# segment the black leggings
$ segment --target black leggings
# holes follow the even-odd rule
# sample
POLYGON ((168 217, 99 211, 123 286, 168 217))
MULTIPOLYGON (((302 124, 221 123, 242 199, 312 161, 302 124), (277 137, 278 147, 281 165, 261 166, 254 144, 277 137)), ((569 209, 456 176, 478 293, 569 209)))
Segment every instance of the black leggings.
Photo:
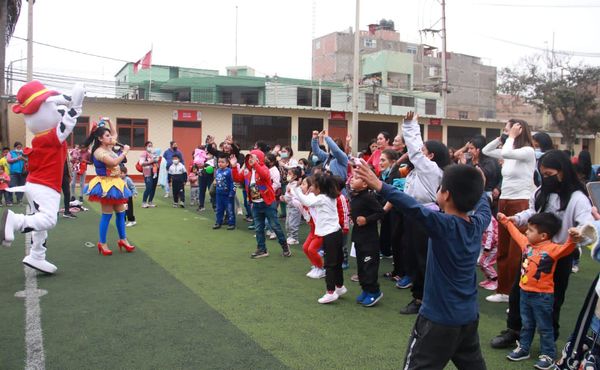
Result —
POLYGON ((341 287, 343 284, 343 271, 342 267, 343 261, 343 235, 341 230, 323 236, 323 240, 322 244, 324 252, 324 267, 326 271, 326 286, 328 291, 334 291, 336 287, 341 287))

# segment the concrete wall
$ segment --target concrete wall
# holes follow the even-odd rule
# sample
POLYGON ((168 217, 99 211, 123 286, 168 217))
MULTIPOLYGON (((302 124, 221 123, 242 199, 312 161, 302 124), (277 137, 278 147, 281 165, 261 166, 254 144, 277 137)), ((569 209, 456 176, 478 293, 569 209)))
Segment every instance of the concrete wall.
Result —
MULTIPOLYGON (((233 106, 207 105, 187 103, 154 102, 99 98, 88 98, 84 103, 83 115, 91 117, 109 116, 115 123, 117 118, 139 118, 148 120, 148 140, 152 141, 157 148, 166 149, 172 139, 173 131, 172 123, 174 111, 179 109, 196 110, 200 111, 202 116, 202 138, 198 138, 198 143, 202 142, 206 135, 210 134, 221 140, 232 132, 232 115, 237 114, 266 115, 291 117, 291 143, 297 158, 306 156, 308 152, 298 152, 298 117, 323 119, 325 129, 328 129, 330 110, 295 109, 233 106)), ((484 136, 487 128, 501 129, 505 122, 495 121, 488 122, 468 120, 442 119, 442 140, 447 142, 448 126, 471 127, 478 128, 484 136)), ((32 137, 31 133, 25 134, 25 127, 22 115, 9 114, 11 141, 18 139, 30 145, 32 137)), ((396 122, 399 131, 403 117, 398 115, 376 114, 361 113, 358 120, 369 122, 396 122)), ((127 165, 131 174, 138 174, 134 168, 135 160, 141 155, 142 151, 132 150, 129 155, 130 160, 127 165)), ((596 142, 600 141, 600 135, 597 139, 587 142, 595 164, 600 162, 600 154, 596 150, 596 142)), ((428 118, 422 117, 419 122, 424 125, 424 136, 427 141, 430 124, 437 123, 428 118)), ((345 117, 349 125, 352 120, 352 113, 346 112, 345 117)), ((576 153, 580 152, 583 141, 574 149, 576 153)), ((269 133, 265 132, 264 140, 269 142, 269 133)), ((91 168, 89 174, 93 174, 93 168, 91 168)), ((557 145, 559 149, 565 146, 557 145)), ((561 142, 559 137, 554 139, 561 142)))

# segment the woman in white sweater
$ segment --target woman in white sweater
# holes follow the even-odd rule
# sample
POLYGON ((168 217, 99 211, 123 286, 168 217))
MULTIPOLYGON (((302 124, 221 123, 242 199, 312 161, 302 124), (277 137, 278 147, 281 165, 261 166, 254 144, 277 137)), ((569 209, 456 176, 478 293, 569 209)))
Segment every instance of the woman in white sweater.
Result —
MULTIPOLYGON (((499 198, 498 211, 510 217, 528 208, 528 203, 532 193, 535 188, 533 179, 536 165, 536 159, 530 130, 528 124, 522 120, 510 119, 504 129, 504 134, 484 147, 482 151, 487 156, 503 160, 501 193, 499 198), (502 143, 502 149, 498 148, 502 143)), ((498 253, 497 257, 498 285, 496 293, 485 298, 491 302, 508 302, 511 288, 518 274, 521 257, 520 249, 511 238, 507 230, 501 226, 498 233, 498 253)))
MULTIPOLYGON (((514 223, 520 227, 526 225, 530 217, 537 213, 544 212, 551 212, 561 219, 561 229, 553 238, 553 243, 562 244, 566 242, 569 228, 593 223, 592 206, 584 186, 578 179, 575 170, 566 154, 558 150, 549 150, 540 159, 541 186, 535 191, 529 201, 529 208, 509 218, 514 223)), ((509 310, 506 330, 492 340, 492 348, 505 348, 512 347, 518 338, 521 327, 519 286, 516 280, 510 293, 509 310)), ((553 276, 554 286, 553 322, 555 339, 558 338, 560 310, 565 298, 565 294, 568 284, 574 252, 558 260, 553 276)))

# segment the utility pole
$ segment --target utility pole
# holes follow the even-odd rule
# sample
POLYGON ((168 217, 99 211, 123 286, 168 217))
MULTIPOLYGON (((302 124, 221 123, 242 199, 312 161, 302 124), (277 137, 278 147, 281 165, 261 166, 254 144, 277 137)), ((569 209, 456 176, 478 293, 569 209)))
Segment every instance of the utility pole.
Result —
POLYGON ((8 0, 0 0, 0 27, 3 31, 0 40, 0 118, 0 127, 1 141, 3 146, 8 146, 9 141, 8 118, 8 97, 6 93, 5 72, 6 50, 6 37, 7 19, 8 5, 7 7, 8 0))
POLYGON ((442 36, 441 34, 442 40, 442 117, 446 118, 447 112, 447 105, 448 83, 447 58, 446 42, 447 40, 446 25, 445 4, 445 0, 441 0, 442 12, 442 36))
POLYGON ((33 70, 33 8, 35 0, 28 0, 28 19, 27 42, 27 82, 32 81, 33 77, 32 78, 33 70))
POLYGON ((352 147, 355 153, 358 151, 358 116, 359 94, 359 77, 360 55, 359 53, 360 49, 360 32, 359 30, 360 0, 356 0, 355 24, 354 37, 353 73, 352 111, 352 125, 351 129, 352 137, 352 147))
POLYGON ((235 57, 234 66, 238 67, 238 7, 236 4, 235 9, 235 57))

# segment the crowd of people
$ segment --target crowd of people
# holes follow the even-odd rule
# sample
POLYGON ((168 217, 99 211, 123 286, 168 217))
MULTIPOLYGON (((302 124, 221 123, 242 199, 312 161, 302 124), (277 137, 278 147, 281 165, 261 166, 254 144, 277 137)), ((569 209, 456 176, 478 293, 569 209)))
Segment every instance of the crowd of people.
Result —
MULTIPOLYGON (((140 158, 128 158, 145 180, 141 208, 153 209, 157 186, 162 186, 175 207, 196 207, 198 212, 207 212, 207 197, 215 219, 213 229, 236 230, 239 215, 255 233, 256 250, 249 256, 254 259, 269 257, 266 239, 278 240, 283 258, 292 257, 292 246, 301 244, 310 267, 306 277, 325 280, 325 292, 317 301, 321 304, 332 303, 347 293, 343 271, 349 267, 349 256, 356 256, 356 273, 349 277, 363 288, 355 303, 373 308, 384 297, 379 284, 393 284, 400 289, 411 289, 412 299, 399 310, 402 315, 418 314, 406 354, 406 368, 442 368, 451 360, 459 369, 485 369, 477 331, 478 319, 476 268, 483 270, 479 287, 493 292, 485 300, 508 305, 507 326, 490 342, 493 348, 511 348, 507 360, 520 361, 529 358, 533 334, 537 326, 542 348, 535 368, 550 369, 557 358, 555 342, 559 335, 559 318, 571 273, 578 271, 580 228, 594 221, 593 208, 583 183, 596 179, 587 150, 572 159, 568 153, 554 149, 549 135, 539 132, 533 135, 525 120, 509 120, 500 137, 489 142, 481 134, 471 138, 457 151, 436 140, 422 141, 416 114, 408 113, 398 136, 382 131, 355 157, 350 146, 351 138, 332 138, 324 131, 312 133, 310 155, 297 160, 291 147, 258 142, 245 154, 230 135, 218 144, 211 134, 194 150, 192 163, 187 163, 175 140, 163 154, 148 141, 140 158), (393 259, 393 271, 380 271, 380 258, 393 259), (302 224, 308 224, 310 234, 301 241, 299 231, 302 224), (188 185, 190 190, 189 203, 184 192, 188 185)), ((126 227, 136 226, 133 197, 138 193, 124 165, 130 148, 117 142, 115 129, 107 118, 95 125, 88 141, 71 150, 65 167, 64 196, 73 203, 80 203, 85 195, 102 205, 97 252, 106 256, 113 254, 105 241, 109 223, 114 212, 120 247, 131 253, 136 248, 127 241, 126 227), (84 186, 87 165, 92 164, 97 175, 84 186), (77 199, 76 183, 81 189, 77 199)), ((12 194, 2 191, 8 186, 18 186, 24 179, 26 160, 19 142, 12 151, 5 147, 0 162, 0 189, 8 206, 13 204, 12 194)), ((74 217, 65 205, 64 217, 74 217)))

